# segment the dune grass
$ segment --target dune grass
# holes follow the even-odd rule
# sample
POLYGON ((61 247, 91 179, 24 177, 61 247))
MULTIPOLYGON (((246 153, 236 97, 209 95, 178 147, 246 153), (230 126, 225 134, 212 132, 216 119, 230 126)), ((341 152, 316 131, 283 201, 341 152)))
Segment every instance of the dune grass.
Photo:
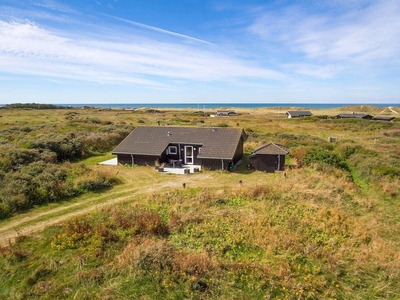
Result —
MULTIPOLYGON (((71 163, 71 167, 82 163, 94 173, 101 170, 119 179, 119 183, 111 188, 87 194, 62 202, 36 208, 0 222, 0 233, 4 235, 6 226, 17 224, 17 239, 0 247, 0 299, 266 299, 400 299, 400 232, 398 212, 400 126, 398 122, 380 123, 363 120, 332 120, 318 117, 342 112, 363 110, 376 114, 380 108, 351 107, 340 110, 316 110, 312 119, 289 120, 282 117, 282 108, 239 110, 240 116, 231 118, 206 118, 193 114, 191 110, 167 110, 158 115, 141 112, 124 112, 89 110, 53 110, 51 116, 35 111, 1 111, 0 127, 6 139, 16 144, 21 140, 18 129, 40 125, 42 131, 58 130, 65 132, 72 130, 109 130, 108 126, 149 125, 161 120, 163 124, 178 125, 216 126, 223 123, 227 126, 244 127, 249 137, 245 144, 246 155, 264 142, 282 143, 292 148, 288 161, 294 168, 282 173, 265 173, 247 169, 247 157, 234 172, 206 171, 186 176, 159 174, 152 167, 98 166, 99 161, 111 157, 106 153, 71 163), (328 136, 338 137, 338 143, 327 143, 328 136), (345 165, 330 162, 331 157, 341 159, 345 165), (32 232, 22 230, 39 226, 41 230, 32 232), (23 121, 27 114, 33 122, 23 121), (313 161, 306 160, 312 152, 313 161)), ((25 131, 33 137, 41 131, 25 131)))
POLYGON ((390 240, 400 232, 383 219, 388 217, 357 194, 357 187, 347 181, 344 171, 329 172, 308 169, 294 171, 284 180, 274 180, 274 175, 261 173, 262 182, 243 186, 222 183, 226 174, 217 174, 213 179, 223 179, 220 185, 211 187, 173 188, 137 197, 133 196, 122 204, 109 205, 88 215, 68 220, 59 225, 51 226, 37 237, 21 236, 14 244, 1 249, 1 266, 5 271, 1 278, 2 297, 17 298, 14 292, 18 291, 21 297, 44 298, 94 298, 111 299, 142 298, 217 298, 221 299, 243 298, 258 299, 267 297, 297 299, 375 299, 396 298, 400 295, 398 247, 390 240), (383 230, 391 231, 392 236, 380 236, 383 230))

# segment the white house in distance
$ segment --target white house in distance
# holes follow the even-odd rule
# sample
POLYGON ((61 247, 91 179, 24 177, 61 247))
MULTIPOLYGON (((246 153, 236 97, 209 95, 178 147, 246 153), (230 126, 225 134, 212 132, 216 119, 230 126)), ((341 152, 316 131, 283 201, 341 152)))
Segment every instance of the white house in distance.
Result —
POLYGON ((305 117, 311 117, 312 115, 313 114, 309 111, 287 111, 286 114, 287 118, 305 117))
POLYGON ((235 111, 237 110, 217 110, 216 113, 217 116, 236 116, 239 114, 235 111))

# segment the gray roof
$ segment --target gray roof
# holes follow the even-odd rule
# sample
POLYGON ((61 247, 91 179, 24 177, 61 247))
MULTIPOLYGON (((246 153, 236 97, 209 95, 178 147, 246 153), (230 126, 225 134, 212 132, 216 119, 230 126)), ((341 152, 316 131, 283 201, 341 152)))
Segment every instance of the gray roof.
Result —
POLYGON ((202 148, 198 158, 210 158, 231 159, 233 158, 240 139, 245 139, 246 136, 243 130, 238 128, 224 128, 218 127, 214 128, 180 127, 141 126, 134 129, 112 152, 114 154, 130 154, 160 156, 167 147, 171 144, 183 144, 198 145, 202 148))
POLYGON ((362 113, 356 114, 358 113, 352 113, 348 114, 341 114, 337 115, 337 118, 372 118, 372 116, 367 114, 362 113))
POLYGON ((272 143, 268 143, 261 146, 254 150, 251 156, 259 154, 278 155, 286 155, 289 153, 288 148, 282 145, 272 143))
POLYGON ((395 117, 389 116, 377 116, 372 119, 376 120, 385 121, 390 121, 394 119, 395 119, 395 117))
POLYGON ((312 113, 309 111, 287 111, 287 113, 285 114, 291 115, 293 117, 311 116, 312 116, 312 113))

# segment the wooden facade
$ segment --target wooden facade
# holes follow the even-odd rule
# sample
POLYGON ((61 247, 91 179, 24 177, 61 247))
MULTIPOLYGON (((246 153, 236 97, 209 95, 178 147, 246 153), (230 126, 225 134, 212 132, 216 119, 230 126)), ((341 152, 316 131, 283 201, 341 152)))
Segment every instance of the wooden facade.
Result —
POLYGON ((281 171, 284 170, 285 162, 285 157, 287 156, 278 154, 277 155, 271 154, 259 154, 253 156, 249 158, 250 162, 250 164, 254 169, 267 172, 281 171))
POLYGON ((266 144, 256 149, 249 157, 250 166, 255 169, 261 171, 270 172, 279 171, 283 171, 285 167, 285 159, 287 154, 289 153, 287 148, 281 145, 270 143, 271 144, 266 144))
POLYGON ((178 127, 138 127, 114 149, 113 154, 117 155, 118 163, 126 165, 154 165, 156 162, 161 163, 167 163, 172 162, 187 165, 199 165, 206 169, 213 170, 229 170, 232 164, 236 164, 243 156, 243 146, 246 136, 243 130, 232 128, 200 128, 178 127))

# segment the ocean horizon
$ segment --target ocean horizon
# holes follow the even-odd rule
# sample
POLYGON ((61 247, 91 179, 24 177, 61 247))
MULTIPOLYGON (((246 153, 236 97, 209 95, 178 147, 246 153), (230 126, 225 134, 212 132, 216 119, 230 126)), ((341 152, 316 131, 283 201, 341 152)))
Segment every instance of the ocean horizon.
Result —
POLYGON ((388 103, 371 103, 367 104, 353 103, 336 103, 332 104, 322 103, 93 103, 87 104, 56 104, 58 105, 72 107, 83 107, 106 108, 125 108, 129 109, 142 108, 197 108, 202 110, 204 109, 227 108, 246 108, 281 107, 291 107, 320 109, 329 108, 336 108, 348 106, 372 106, 381 107, 400 106, 400 104, 388 103))

